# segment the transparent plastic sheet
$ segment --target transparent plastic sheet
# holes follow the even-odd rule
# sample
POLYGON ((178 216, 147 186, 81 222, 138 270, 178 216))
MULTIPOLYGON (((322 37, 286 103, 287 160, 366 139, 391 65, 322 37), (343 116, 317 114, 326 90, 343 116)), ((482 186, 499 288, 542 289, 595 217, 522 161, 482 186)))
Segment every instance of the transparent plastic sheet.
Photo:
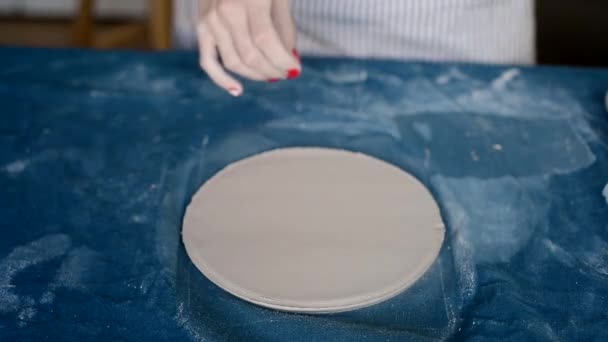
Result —
POLYGON ((0 185, 5 190, 0 199, 0 213, 4 219, 0 249, 0 334, 12 339, 57 336, 212 340, 432 340, 452 338, 547 339, 605 339, 608 290, 608 202, 601 194, 608 180, 608 122, 602 100, 608 84, 608 71, 452 65, 325 59, 308 59, 301 79, 275 84, 248 84, 244 98, 231 99, 197 72, 194 54, 173 53, 160 55, 11 49, 1 52, 0 93, 7 119, 0 124, 0 185), (191 196, 208 178, 231 162, 271 149, 297 146, 320 146, 363 152, 396 165, 418 177, 437 198, 448 232, 438 260, 418 283, 397 297, 370 308, 333 315, 293 315, 260 308, 230 296, 204 278, 187 257, 180 236, 182 217, 191 196))

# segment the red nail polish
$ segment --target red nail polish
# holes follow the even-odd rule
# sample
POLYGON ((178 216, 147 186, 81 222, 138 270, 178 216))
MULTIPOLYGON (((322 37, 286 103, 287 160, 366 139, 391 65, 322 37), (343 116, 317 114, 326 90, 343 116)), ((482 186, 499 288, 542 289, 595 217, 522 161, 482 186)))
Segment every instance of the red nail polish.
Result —
POLYGON ((292 51, 293 55, 297 58, 299 62, 301 62, 301 58, 297 50, 297 49, 294 48, 292 51))
POLYGON ((288 79, 294 79, 300 76, 300 70, 296 69, 291 69, 288 71, 287 78, 288 79))
POLYGON ((281 80, 277 78, 274 78, 267 80, 267 82, 272 83, 274 83, 279 81, 281 80))

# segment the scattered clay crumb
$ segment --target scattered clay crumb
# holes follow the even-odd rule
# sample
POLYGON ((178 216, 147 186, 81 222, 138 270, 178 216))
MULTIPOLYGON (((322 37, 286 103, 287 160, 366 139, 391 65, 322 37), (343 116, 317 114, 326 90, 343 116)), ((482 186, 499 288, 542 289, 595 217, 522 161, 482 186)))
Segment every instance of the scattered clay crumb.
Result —
POLYGON ((479 157, 476 152, 477 151, 471 151, 471 157, 473 161, 479 161, 479 157))

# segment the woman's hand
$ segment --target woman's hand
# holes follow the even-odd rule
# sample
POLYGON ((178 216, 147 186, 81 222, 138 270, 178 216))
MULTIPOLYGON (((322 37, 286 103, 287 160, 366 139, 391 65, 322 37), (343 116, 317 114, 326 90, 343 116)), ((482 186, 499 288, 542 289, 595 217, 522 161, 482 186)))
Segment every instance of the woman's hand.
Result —
POLYGON ((200 8, 200 15, 198 27, 198 35, 201 66, 216 84, 234 96, 239 96, 243 91, 243 85, 229 74, 226 70, 250 79, 260 81, 272 81, 295 78, 300 74, 301 67, 295 47, 296 32, 290 13, 289 0, 199 0, 200 8))

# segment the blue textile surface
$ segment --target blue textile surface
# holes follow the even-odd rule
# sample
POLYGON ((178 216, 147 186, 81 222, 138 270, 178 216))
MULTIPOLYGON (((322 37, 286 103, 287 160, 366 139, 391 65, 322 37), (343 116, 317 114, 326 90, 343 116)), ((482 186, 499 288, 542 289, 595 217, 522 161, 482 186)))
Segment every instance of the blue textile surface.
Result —
POLYGON ((185 52, 160 54, 12 49, 0 49, 0 340, 188 340, 383 341, 459 339, 565 340, 608 340, 608 122, 604 99, 608 84, 608 70, 480 66, 331 59, 307 59, 301 79, 271 84, 247 84, 245 95, 237 100, 215 88, 197 68, 197 56, 185 52), (435 194, 447 226, 447 236, 439 258, 421 280, 398 297, 369 308, 342 314, 317 316, 286 314, 257 307, 230 296, 205 279, 189 261, 180 239, 181 220, 190 197, 204 181, 229 163, 266 150, 294 146, 320 146, 359 151, 393 163, 417 176, 435 194))

